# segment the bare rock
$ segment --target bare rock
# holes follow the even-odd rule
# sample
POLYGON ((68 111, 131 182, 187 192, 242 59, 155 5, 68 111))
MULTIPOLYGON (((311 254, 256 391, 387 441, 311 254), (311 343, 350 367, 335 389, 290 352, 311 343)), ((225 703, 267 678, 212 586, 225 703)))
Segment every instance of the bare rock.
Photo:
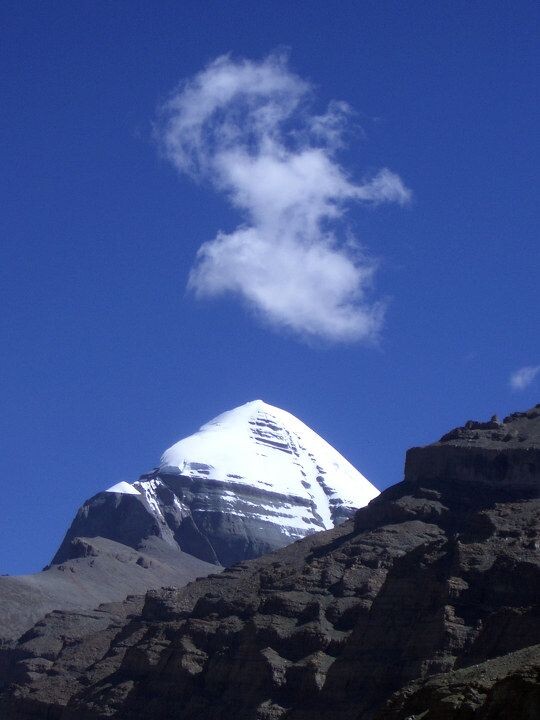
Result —
POLYGON ((499 427, 467 427, 433 445, 408 451, 404 481, 388 490, 340 527, 305 538, 269 555, 240 564, 182 587, 153 591, 138 601, 78 618, 51 615, 10 649, 7 680, 0 707, 7 719, 52 718, 59 720, 154 720, 177 717, 188 720, 413 720, 529 720, 538 718, 540 683, 540 474, 539 413, 535 410, 507 417, 499 427), (491 433, 515 431, 510 440, 495 439, 491 433))

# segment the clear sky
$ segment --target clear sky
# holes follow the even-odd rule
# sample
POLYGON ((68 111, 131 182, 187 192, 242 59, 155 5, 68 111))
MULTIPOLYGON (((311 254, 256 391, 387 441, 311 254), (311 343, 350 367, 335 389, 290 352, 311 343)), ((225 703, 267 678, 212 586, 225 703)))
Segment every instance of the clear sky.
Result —
POLYGON ((258 397, 288 410, 319 432, 380 489, 401 480, 405 448, 431 441, 463 421, 526 408, 540 401, 538 194, 538 3, 490 1, 414 2, 154 1, 3 2, 0 7, 1 138, 0 271, 1 486, 0 573, 35 571, 48 562, 80 503, 100 490, 153 468, 165 448, 223 411, 258 397))

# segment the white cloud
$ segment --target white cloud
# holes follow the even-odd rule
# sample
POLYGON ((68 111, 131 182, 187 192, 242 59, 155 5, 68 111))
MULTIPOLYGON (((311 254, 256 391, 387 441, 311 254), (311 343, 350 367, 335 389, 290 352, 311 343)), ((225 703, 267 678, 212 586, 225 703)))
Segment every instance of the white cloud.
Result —
POLYGON ((242 214, 244 223, 231 233, 220 232, 200 248, 188 284, 199 298, 231 292, 242 296, 252 308, 276 326, 287 327, 300 334, 338 341, 371 340, 379 333, 383 318, 383 305, 367 299, 375 267, 346 232, 338 235, 347 203, 358 201, 373 204, 385 202, 407 203, 411 194, 397 175, 385 168, 361 182, 354 182, 334 157, 343 144, 343 133, 350 122, 350 110, 345 103, 333 102, 321 116, 309 112, 312 88, 288 69, 285 55, 273 54, 259 62, 220 57, 191 79, 182 83, 163 107, 157 132, 164 154, 180 172, 212 183, 242 214))
POLYGON ((523 390, 532 384, 536 377, 540 372, 540 365, 535 366, 526 366, 519 369, 513 373, 510 378, 510 385, 515 390, 523 390))

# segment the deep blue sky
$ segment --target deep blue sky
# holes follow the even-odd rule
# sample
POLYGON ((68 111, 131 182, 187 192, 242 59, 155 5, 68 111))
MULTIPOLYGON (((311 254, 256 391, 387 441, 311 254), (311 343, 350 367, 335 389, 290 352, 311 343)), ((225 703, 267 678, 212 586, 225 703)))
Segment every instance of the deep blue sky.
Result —
POLYGON ((527 408, 540 400, 540 377, 519 392, 510 388, 509 375, 521 367, 540 365, 538 213, 538 4, 531 2, 237 2, 3 2, 0 9, 1 136, 0 275, 1 486, 0 573, 35 571, 50 559, 78 506, 97 491, 154 467, 165 448, 220 412, 258 397, 292 412, 326 438, 381 489, 401 479, 405 448, 430 441, 464 420, 527 408), (157 108, 181 78, 192 76, 222 52, 259 60, 277 47, 289 48, 291 70, 314 84, 321 107, 333 98, 347 101, 358 113, 365 137, 357 136, 339 158, 353 176, 388 165, 414 193, 409 206, 351 207, 347 221, 379 262, 373 295, 390 300, 379 346, 305 341, 260 324, 236 297, 198 301, 185 290, 187 277, 200 243, 239 225, 240 215, 210 186, 181 177, 159 154, 150 132, 157 108))

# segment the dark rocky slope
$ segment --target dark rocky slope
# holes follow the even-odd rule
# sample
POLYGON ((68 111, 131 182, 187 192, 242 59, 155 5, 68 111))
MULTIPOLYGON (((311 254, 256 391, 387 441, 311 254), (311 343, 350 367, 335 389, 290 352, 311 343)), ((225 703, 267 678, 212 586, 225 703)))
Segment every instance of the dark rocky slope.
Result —
POLYGON ((114 607, 105 607, 85 617, 53 613, 3 653, 5 683, 0 708, 7 720, 38 718, 73 720, 121 719, 238 720, 501 720, 507 718, 534 720, 540 717, 540 406, 530 411, 487 423, 469 423, 433 445, 408 451, 404 481, 385 492, 343 526, 302 540, 270 555, 242 564, 179 589, 165 589, 114 607))
POLYGON ((188 554, 172 548, 157 537, 149 537, 141 540, 136 549, 103 537, 86 537, 74 536, 63 547, 65 553, 64 558, 48 566, 44 571, 24 576, 0 577, 0 643, 15 639, 28 630, 46 614, 54 610, 91 610, 101 603, 123 600, 128 594, 145 593, 148 589, 173 584, 179 586, 217 570, 216 566, 202 561, 188 554))

